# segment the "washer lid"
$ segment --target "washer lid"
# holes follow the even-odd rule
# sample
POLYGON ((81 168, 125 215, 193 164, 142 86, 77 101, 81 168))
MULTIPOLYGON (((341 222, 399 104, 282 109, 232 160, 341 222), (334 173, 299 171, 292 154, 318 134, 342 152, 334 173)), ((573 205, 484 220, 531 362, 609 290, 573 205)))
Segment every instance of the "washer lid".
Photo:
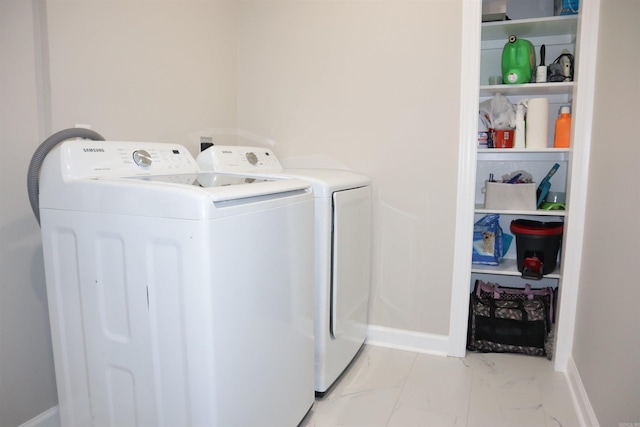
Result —
POLYGON ((242 175, 211 173, 201 173, 199 174, 171 175, 165 175, 129 177, 123 179, 166 184, 180 184, 205 189, 210 196, 212 201, 217 202, 249 198, 307 189, 311 185, 301 180, 272 177, 261 177, 242 175))

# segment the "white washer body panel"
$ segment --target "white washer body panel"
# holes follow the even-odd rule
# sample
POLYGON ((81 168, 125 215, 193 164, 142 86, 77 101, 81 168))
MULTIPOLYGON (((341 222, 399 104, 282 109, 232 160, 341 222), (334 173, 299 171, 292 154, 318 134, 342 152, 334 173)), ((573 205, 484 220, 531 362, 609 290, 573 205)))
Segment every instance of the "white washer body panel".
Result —
POLYGON ((337 169, 284 169, 271 150, 263 148, 235 146, 213 146, 201 153, 196 161, 203 170, 278 178, 294 178, 309 182, 313 188, 315 203, 315 279, 314 287, 315 307, 315 390, 320 393, 326 392, 352 361, 365 341, 368 321, 368 305, 370 289, 371 251, 371 193, 370 180, 367 176, 347 170, 337 169))
POLYGON ((54 149, 44 163, 41 181, 41 216, 45 269, 61 421, 63 426, 296 426, 313 404, 313 295, 307 284, 313 280, 313 196, 310 190, 293 190, 283 181, 282 192, 268 191, 236 199, 227 196, 216 203, 216 189, 171 183, 105 177, 87 180, 65 177, 60 181, 60 150, 54 149), (83 195, 91 199, 83 203, 73 199, 83 195), (118 190, 124 195, 116 208, 118 190))

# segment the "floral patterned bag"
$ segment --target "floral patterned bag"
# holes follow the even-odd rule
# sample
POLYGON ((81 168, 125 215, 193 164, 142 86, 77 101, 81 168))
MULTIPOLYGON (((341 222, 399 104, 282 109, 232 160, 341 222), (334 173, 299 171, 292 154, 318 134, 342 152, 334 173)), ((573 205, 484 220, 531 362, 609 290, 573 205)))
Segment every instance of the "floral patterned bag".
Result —
POLYGON ((482 292, 480 288, 483 282, 477 281, 475 290, 470 297, 469 321, 468 330, 467 349, 472 351, 495 352, 508 352, 542 356, 547 355, 547 342, 551 328, 549 300, 549 296, 525 295, 525 289, 521 290, 524 297, 518 298, 516 292, 510 292, 503 298, 498 298, 502 295, 491 292, 482 292))

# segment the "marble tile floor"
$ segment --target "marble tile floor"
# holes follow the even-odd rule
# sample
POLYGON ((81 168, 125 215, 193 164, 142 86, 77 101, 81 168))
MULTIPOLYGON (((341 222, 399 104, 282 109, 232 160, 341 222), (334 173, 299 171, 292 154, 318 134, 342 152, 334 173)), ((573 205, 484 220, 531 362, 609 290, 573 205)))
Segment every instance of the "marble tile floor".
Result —
POLYGON ((299 427, 334 427, 339 426, 362 427, 444 427, 453 426, 488 427, 578 427, 579 423, 572 401, 567 379, 564 374, 553 371, 552 363, 545 358, 512 354, 482 353, 468 353, 466 358, 457 358, 437 356, 373 346, 366 346, 348 370, 323 398, 317 398, 311 410, 299 427))

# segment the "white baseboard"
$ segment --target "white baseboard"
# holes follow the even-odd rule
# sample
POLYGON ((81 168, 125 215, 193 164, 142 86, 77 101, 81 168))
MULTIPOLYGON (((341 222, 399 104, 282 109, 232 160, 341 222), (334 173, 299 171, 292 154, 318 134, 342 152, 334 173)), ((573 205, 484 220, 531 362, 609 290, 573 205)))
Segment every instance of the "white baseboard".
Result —
POLYGON ((590 427, 600 427, 600 426, 583 384, 576 365, 572 357, 569 357, 567 364, 567 376, 570 389, 579 421, 581 426, 590 427))
POLYGON ((35 417, 28 421, 20 425, 19 427, 61 427, 60 417, 59 415, 58 406, 55 406, 35 417))
POLYGON ((366 344, 374 345, 428 354, 447 356, 449 348, 449 337, 447 336, 416 332, 373 325, 369 325, 367 333, 366 344))

